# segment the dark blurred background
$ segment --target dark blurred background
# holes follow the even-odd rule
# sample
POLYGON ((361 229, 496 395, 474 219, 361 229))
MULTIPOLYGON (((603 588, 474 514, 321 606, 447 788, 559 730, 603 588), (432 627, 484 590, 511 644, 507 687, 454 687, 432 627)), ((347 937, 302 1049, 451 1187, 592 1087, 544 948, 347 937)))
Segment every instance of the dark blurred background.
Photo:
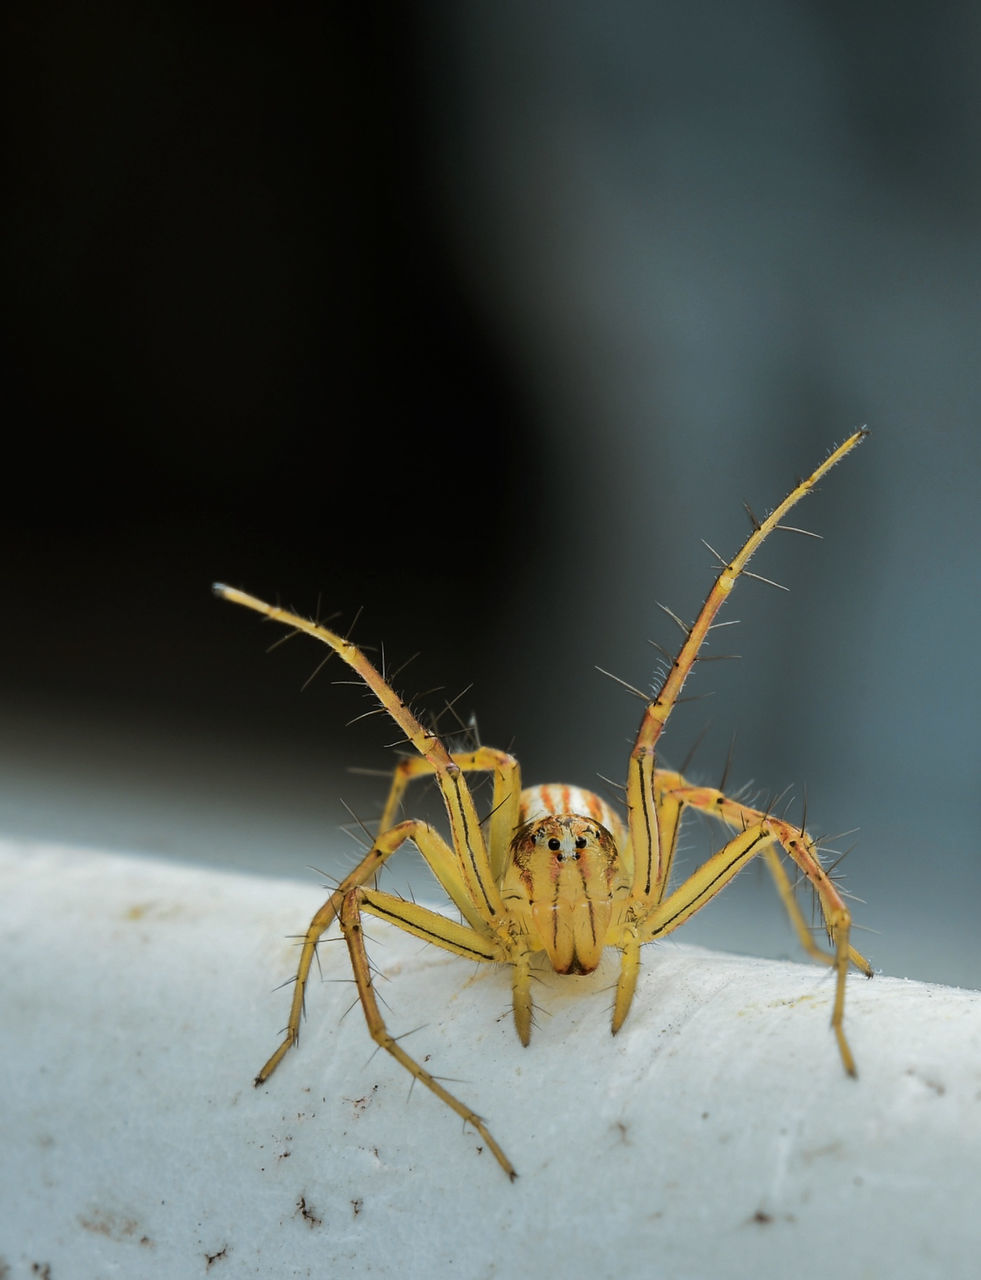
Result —
MULTIPOLYGON (((393 730, 376 717, 343 727, 367 705, 333 665, 303 689, 323 654, 297 639, 266 656, 274 632, 209 595, 215 577, 336 621, 399 666, 399 688, 435 712, 473 681, 456 709, 477 712, 482 740, 518 751, 528 781, 620 778, 640 708, 593 664, 646 688, 658 658, 645 642, 678 643, 656 600, 692 618, 712 578, 702 538, 731 553, 748 528, 741 502, 765 510, 860 422, 874 434, 793 517, 825 540, 778 536, 753 567, 791 587, 790 596, 747 581, 737 590, 719 646, 744 658, 699 669, 691 691, 713 694, 680 710, 665 739, 665 761, 678 764, 704 729, 692 776, 715 782, 736 732, 731 784, 808 793, 808 820, 819 833, 862 827, 844 871, 870 958, 889 972, 970 985, 981 983, 977 822, 979 369, 981 322, 981 15, 965 4, 523 3, 467 5, 26 5, 8 16, 5 276, 10 320, 3 583, 0 833, 292 873, 350 864, 341 798, 370 819, 385 787, 346 766, 388 767, 393 730)), ((751 870, 681 936, 771 954, 798 954, 766 877, 751 870)), ((689 870, 712 842, 696 821, 684 855, 689 870)), ((409 853, 389 883, 423 883, 409 853)))

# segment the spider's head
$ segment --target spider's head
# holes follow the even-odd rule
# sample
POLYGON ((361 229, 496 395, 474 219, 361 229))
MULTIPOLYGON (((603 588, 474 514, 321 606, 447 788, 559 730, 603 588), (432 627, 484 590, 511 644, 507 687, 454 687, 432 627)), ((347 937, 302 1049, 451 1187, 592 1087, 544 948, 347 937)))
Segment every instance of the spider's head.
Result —
POLYGON ((520 827, 512 840, 510 858, 502 886, 505 901, 534 948, 545 950, 556 973, 582 974, 592 972, 599 963, 613 919, 615 906, 626 894, 630 885, 622 867, 615 839, 608 829, 593 819, 570 813, 537 818, 520 827))

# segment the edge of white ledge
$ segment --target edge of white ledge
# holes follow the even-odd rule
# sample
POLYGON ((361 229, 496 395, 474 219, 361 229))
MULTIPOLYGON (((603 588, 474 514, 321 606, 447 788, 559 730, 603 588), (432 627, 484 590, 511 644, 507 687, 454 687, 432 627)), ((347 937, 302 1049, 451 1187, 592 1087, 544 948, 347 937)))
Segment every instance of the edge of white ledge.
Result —
POLYGON ((608 1034, 615 956, 589 979, 542 974, 536 1032, 525 1050, 512 1030, 507 969, 474 966, 373 921, 367 930, 391 1029, 484 1119, 519 1171, 512 1185, 473 1132, 370 1042, 354 998, 344 944, 321 947, 324 983, 311 983, 302 1042, 264 1088, 252 1089, 252 1075, 278 1041, 288 1004, 296 936, 324 897, 318 886, 82 850, 0 841, 0 947, 5 975, 3 1073, 5 1159, 0 1166, 0 1274, 87 1278, 115 1274, 158 1276, 512 1274, 742 1276, 973 1276, 981 1163, 981 994, 893 978, 849 979, 846 1024, 860 1079, 845 1077, 828 1024, 832 987, 821 967, 717 954, 673 943, 648 948, 634 1007, 619 1036, 608 1034))

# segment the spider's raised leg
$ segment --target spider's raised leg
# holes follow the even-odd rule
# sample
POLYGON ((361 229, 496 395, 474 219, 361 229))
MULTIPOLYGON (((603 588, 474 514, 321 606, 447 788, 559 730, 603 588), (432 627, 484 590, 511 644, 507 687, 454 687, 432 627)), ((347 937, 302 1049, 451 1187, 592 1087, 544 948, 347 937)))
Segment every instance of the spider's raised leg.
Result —
POLYGON ((863 429, 856 432, 826 458, 807 479, 800 482, 763 521, 753 520, 753 531, 738 553, 723 566, 708 594, 694 623, 689 627, 678 621, 685 633, 685 639, 657 695, 646 707, 629 761, 627 784, 628 821, 634 867, 633 899, 648 902, 663 897, 671 860, 662 853, 655 799, 655 751, 656 745, 717 614, 753 555, 794 505, 810 492, 823 476, 864 438, 867 432, 863 429))
POLYGON ((288 610, 275 606, 239 589, 217 583, 212 586, 215 594, 319 640, 336 653, 360 678, 375 695, 382 707, 402 730, 410 744, 429 762, 443 798, 451 828, 454 857, 473 909, 491 926, 503 925, 504 909, 496 881, 493 876, 479 820, 464 774, 438 737, 425 729, 409 708, 357 646, 327 628, 288 610))
POLYGON ((497 946, 462 925, 457 925, 436 913, 388 895, 365 889, 355 889, 344 895, 340 908, 340 923, 349 951, 360 1000, 372 1038, 412 1075, 477 1131, 504 1170, 513 1181, 516 1171, 480 1117, 442 1086, 424 1067, 408 1054, 389 1032, 380 1013, 374 993, 370 965, 365 948, 361 916, 362 909, 398 924, 414 934, 454 952, 479 960, 497 960, 506 959, 497 946))
MULTIPOLYGON (((520 765, 513 755, 493 748, 480 747, 471 752, 451 754, 451 761, 465 772, 491 772, 493 776, 493 794, 491 812, 488 821, 488 854, 495 881, 500 881, 513 834, 518 824, 521 788, 520 765)), ((389 793, 379 824, 379 831, 394 825, 410 780, 434 774, 434 766, 427 758, 418 756, 403 758, 395 768, 389 793)))

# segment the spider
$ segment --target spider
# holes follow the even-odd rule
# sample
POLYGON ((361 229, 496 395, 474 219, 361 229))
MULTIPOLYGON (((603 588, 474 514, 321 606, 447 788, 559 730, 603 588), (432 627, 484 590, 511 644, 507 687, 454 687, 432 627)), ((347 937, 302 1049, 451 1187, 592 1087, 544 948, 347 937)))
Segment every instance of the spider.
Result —
POLYGON ((740 551, 722 566, 693 625, 680 624, 686 636, 656 695, 647 702, 627 765, 625 821, 602 798, 587 790, 559 783, 522 789, 518 759, 506 752, 483 746, 467 752, 452 752, 421 723, 357 646, 321 625, 224 584, 214 584, 215 594, 324 642, 359 676, 417 753, 398 763, 372 848, 314 915, 303 940, 285 1037, 254 1079, 257 1086, 268 1080, 290 1048, 298 1044, 305 990, 320 938, 336 918, 346 942, 360 1001, 372 1039, 476 1131, 512 1180, 517 1173, 481 1117, 452 1094, 392 1037, 378 1009, 361 917, 366 912, 443 949, 475 961, 510 964, 514 1021, 521 1044, 529 1045, 532 1023, 531 975, 533 958, 543 952, 557 974, 585 974, 594 971, 608 945, 622 953, 611 1021, 614 1035, 628 1016, 638 978, 641 947, 674 931, 721 891, 752 858, 763 857, 805 951, 835 971, 831 1024, 846 1073, 857 1074, 843 1026, 846 976, 851 966, 872 977, 870 963, 850 945, 851 916, 806 829, 655 765, 656 745, 716 616, 741 574, 753 554, 787 514, 867 433, 863 427, 841 444, 761 522, 749 511, 753 529, 740 551), (374 888, 377 871, 407 840, 414 843, 462 920, 374 888), (722 847, 670 893, 668 886, 682 815, 687 807, 721 820, 731 834, 722 847), (408 783, 424 775, 435 778, 449 819, 449 843, 431 824, 413 819, 396 821, 408 783), (786 855, 814 888, 830 945, 827 953, 816 944, 798 905, 781 854, 786 855), (493 776, 493 800, 489 818, 479 818, 466 775, 481 772, 493 776))

